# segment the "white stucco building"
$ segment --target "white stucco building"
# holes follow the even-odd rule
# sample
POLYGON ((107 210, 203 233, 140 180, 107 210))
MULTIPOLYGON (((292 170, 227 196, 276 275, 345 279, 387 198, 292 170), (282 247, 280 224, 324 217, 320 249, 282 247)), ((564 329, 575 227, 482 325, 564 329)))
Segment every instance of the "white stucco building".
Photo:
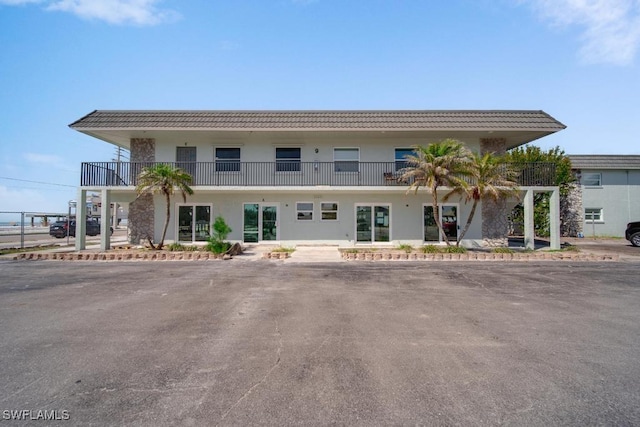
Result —
MULTIPOLYGON (((413 145, 425 145, 447 138, 457 139, 474 151, 503 153, 507 150, 564 129, 564 125, 542 111, 124 111, 103 111, 97 110, 71 124, 71 128, 90 136, 130 150, 130 163, 88 162, 82 165, 80 198, 88 191, 100 191, 104 206, 114 202, 129 203, 130 240, 135 243, 148 237, 159 241, 164 221, 164 199, 148 196, 136 198, 135 187, 137 175, 143 167, 160 161, 179 166, 192 175, 195 194, 184 203, 179 197, 172 198, 171 221, 166 240, 189 243, 206 240, 215 217, 222 216, 233 230, 229 240, 257 243, 275 243, 291 246, 301 243, 334 244, 342 246, 439 243, 440 239, 433 218, 430 195, 424 190, 407 194, 408 184, 398 179, 399 172, 405 165, 403 159, 413 145)), ((525 229, 528 246, 533 245, 533 192, 552 192, 552 247, 559 247, 558 190, 550 179, 549 164, 528 165, 519 177, 526 213, 525 229)), ((506 201, 499 205, 481 206, 462 244, 468 246, 505 244, 507 235, 507 209, 514 201, 506 201)), ((441 207, 444 226, 453 239, 468 217, 471 205, 454 199, 441 207)), ((102 248, 109 248, 108 233, 102 233, 102 248)), ((77 248, 84 248, 84 239, 78 238, 77 248)))
POLYGON ((640 155, 569 155, 573 169, 578 179, 582 195, 583 228, 585 236, 605 236, 624 237, 627 223, 634 221, 640 221, 640 155))

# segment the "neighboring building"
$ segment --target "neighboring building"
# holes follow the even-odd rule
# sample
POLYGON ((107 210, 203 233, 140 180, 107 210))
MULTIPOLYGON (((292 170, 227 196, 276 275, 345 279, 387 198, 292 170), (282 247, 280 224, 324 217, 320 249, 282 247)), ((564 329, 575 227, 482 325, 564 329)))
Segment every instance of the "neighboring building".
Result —
POLYGON ((627 222, 640 220, 640 155, 569 155, 574 170, 579 181, 582 192, 582 207, 584 221, 583 232, 585 236, 610 236, 623 237, 627 222))
MULTIPOLYGON (((417 245, 440 240, 433 218, 430 195, 423 189, 416 194, 406 192, 408 184, 398 179, 400 171, 405 166, 404 157, 414 145, 424 145, 447 138, 456 138, 474 151, 499 153, 564 129, 564 125, 542 111, 95 111, 69 125, 75 130, 130 150, 131 162, 105 162, 83 163, 79 198, 89 191, 101 191, 102 203, 129 203, 130 240, 135 243, 151 238, 159 240, 165 217, 162 197, 135 196, 136 177, 143 167, 158 162, 167 162, 182 168, 193 176, 194 193, 184 204, 179 197, 172 198, 171 223, 167 235, 168 240, 190 243, 206 240, 215 216, 222 216, 233 230, 229 238, 236 241, 290 245, 306 242, 341 245, 406 243, 417 245)), ((533 245, 532 205, 534 192, 551 192, 552 247, 559 247, 558 191, 549 175, 547 164, 529 165, 521 175, 521 186, 529 219, 525 229, 527 246, 533 245)), ((486 204, 479 209, 463 243, 467 246, 507 244, 507 206, 506 202, 486 204)), ((440 208, 445 227, 454 239, 469 214, 471 204, 452 200, 440 208)), ((108 247, 108 233, 102 233, 104 249, 108 247)), ((77 248, 84 248, 84 242, 79 238, 77 248)))

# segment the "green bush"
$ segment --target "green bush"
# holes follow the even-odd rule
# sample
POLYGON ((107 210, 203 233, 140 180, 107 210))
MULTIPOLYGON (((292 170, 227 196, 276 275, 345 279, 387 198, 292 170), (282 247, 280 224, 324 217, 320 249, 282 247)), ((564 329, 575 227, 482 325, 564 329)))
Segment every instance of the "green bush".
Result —
POLYGON ((492 248, 490 252, 495 253, 512 254, 516 252, 512 249, 507 247, 495 247, 497 248, 492 248))
POLYGON ((231 243, 225 241, 228 235, 232 230, 226 223, 222 215, 215 218, 213 226, 212 234, 207 243, 205 249, 215 254, 221 254, 227 252, 231 246, 231 243))
POLYGON ((165 248, 170 251, 183 251, 185 250, 185 246, 179 243, 175 242, 170 244, 165 248))
POLYGON ((219 241, 223 241, 227 239, 228 235, 232 230, 226 223, 222 216, 216 217, 213 225, 213 229, 212 236, 214 240, 219 241))
POLYGON ((446 253, 467 253, 467 249, 465 247, 459 246, 447 246, 443 248, 443 252, 446 253))
POLYGON ((431 245, 426 245, 421 248, 421 252, 424 253, 438 253, 439 251, 438 247, 435 246, 435 245, 429 244, 431 245))
POLYGON ((207 251, 209 251, 215 254, 222 254, 226 252, 231 247, 231 243, 223 241, 217 241, 212 238, 211 237, 205 247, 207 251))
POLYGON ((399 244, 397 248, 397 249, 405 251, 406 253, 410 253, 412 252, 414 248, 409 244, 399 244))

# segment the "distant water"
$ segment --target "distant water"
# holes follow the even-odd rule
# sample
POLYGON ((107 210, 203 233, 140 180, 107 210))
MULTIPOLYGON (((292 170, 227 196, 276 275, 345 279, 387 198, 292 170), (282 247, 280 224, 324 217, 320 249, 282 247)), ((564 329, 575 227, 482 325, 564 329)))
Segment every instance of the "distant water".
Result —
MULTIPOLYGON (((7 228, 20 228, 20 221, 2 221, 4 222, 0 222, 0 228, 6 229, 7 228)), ((37 227, 44 227, 46 226, 42 225, 39 221, 34 223, 34 228, 37 227)), ((24 226, 27 227, 31 227, 31 222, 29 221, 25 221, 24 226)))

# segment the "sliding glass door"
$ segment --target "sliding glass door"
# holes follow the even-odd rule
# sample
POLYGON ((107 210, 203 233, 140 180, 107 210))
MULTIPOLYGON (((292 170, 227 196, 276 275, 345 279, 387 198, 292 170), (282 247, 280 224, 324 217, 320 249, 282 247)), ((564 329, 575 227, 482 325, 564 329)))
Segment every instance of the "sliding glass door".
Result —
MULTIPOLYGON (((457 240, 458 234, 458 205, 440 205, 439 208, 441 222, 444 232, 449 240, 457 240)), ((442 241, 438 227, 435 219, 433 206, 429 205, 423 205, 423 232, 425 242, 438 242, 442 241)))
POLYGON ((356 242, 361 243, 390 242, 390 205, 384 205, 356 205, 356 242))
POLYGON ((178 205, 177 226, 178 241, 185 242, 205 241, 210 237, 211 225, 211 213, 212 209, 211 205, 178 205))

